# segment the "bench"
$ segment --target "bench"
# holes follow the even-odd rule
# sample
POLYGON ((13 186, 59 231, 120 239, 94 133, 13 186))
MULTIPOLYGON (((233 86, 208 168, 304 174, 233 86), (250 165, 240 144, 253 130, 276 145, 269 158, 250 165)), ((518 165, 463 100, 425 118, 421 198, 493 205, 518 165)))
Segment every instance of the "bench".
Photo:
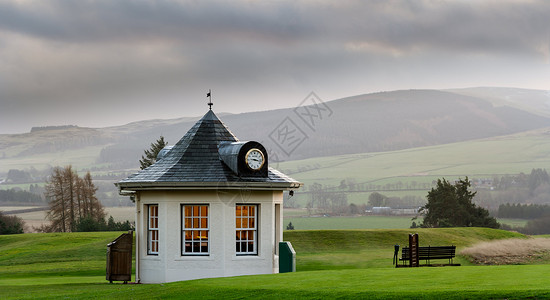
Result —
MULTIPOLYGON (((455 256, 456 246, 429 246, 427 247, 418 247, 418 258, 420 262, 422 260, 426 261, 426 265, 430 265, 430 260, 437 259, 449 259, 449 265, 453 265, 453 259, 455 256)), ((409 253, 409 247, 402 247, 402 256, 399 260, 404 262, 410 260, 409 253)))

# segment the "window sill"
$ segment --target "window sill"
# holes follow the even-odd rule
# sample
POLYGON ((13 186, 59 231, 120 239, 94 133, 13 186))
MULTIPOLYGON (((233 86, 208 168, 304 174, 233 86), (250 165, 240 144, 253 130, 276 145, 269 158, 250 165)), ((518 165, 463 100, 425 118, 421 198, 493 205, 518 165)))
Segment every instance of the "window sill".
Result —
POLYGON ((252 255, 253 254, 245 254, 241 255, 234 255, 232 259, 232 260, 236 261, 243 260, 264 260, 264 257, 261 256, 256 254, 252 255))
POLYGON ((210 255, 183 255, 173 259, 176 261, 212 261, 215 259, 210 255))

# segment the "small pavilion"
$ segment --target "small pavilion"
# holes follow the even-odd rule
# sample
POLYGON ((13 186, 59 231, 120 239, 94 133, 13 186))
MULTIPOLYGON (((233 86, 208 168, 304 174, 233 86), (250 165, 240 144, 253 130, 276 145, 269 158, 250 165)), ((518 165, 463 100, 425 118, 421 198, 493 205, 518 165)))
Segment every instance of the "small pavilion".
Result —
POLYGON ((160 283, 203 278, 278 273, 278 245, 283 235, 283 192, 298 189, 303 184, 270 167, 268 153, 260 143, 253 141, 239 141, 210 109, 175 145, 161 152, 155 164, 116 183, 121 195, 129 195, 135 201, 136 213, 136 283, 160 283))

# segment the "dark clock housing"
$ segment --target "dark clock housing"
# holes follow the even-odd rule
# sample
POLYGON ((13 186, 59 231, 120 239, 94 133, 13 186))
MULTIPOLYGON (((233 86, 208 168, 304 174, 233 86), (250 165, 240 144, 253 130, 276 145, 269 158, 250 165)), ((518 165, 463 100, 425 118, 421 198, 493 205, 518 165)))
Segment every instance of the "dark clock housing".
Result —
POLYGON ((268 177, 268 155, 266 149, 260 143, 253 141, 243 142, 220 142, 218 150, 221 161, 232 170, 236 174, 240 177, 268 177), (264 158, 264 162, 262 166, 259 170, 253 170, 248 167, 246 163, 246 155, 250 149, 257 149, 262 152, 264 158))

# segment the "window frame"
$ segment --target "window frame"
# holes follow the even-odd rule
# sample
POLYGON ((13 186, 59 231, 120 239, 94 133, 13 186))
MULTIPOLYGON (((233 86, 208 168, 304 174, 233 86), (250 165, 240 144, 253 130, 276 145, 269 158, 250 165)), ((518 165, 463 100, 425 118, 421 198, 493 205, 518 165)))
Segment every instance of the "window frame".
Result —
POLYGON ((147 204, 147 255, 151 255, 158 256, 159 254, 160 243, 159 230, 159 204, 147 204), (151 216, 151 210, 156 207, 156 215, 151 216), (153 225, 156 225, 156 227, 152 227, 151 224, 152 219, 156 220, 153 225), (156 251, 153 250, 155 241, 156 243, 156 251), (156 232, 156 239, 154 239, 154 232, 156 232))
MULTIPOLYGON (((180 210, 181 212, 181 256, 210 256, 210 204, 181 204, 180 210), (186 252, 186 243, 188 241, 191 243, 199 243, 199 251, 186 252), (199 207, 199 216, 192 215, 188 217, 185 213, 185 208, 190 206, 193 212, 193 207, 199 207), (191 230, 191 236, 193 236, 194 232, 199 232, 199 239, 195 240, 193 237, 190 241, 186 239, 186 232, 191 230), (198 223, 201 227, 186 227, 186 218, 190 219, 192 226, 195 224, 194 219, 198 220, 198 223), (200 213, 202 207, 206 207, 206 216, 202 216, 200 213), (202 222, 202 220, 206 220, 206 227, 202 227, 202 222), (204 239, 202 235, 206 231, 206 239, 204 239), (203 251, 203 247, 206 247, 206 251, 203 251), (203 243, 206 243, 206 246, 203 246, 203 243)), ((194 245, 191 245, 192 249, 194 248, 194 245)))
POLYGON ((235 212, 234 216, 235 220, 235 255, 240 256, 258 256, 259 252, 259 223, 260 204, 238 203, 235 206, 235 212), (242 208, 241 209, 241 216, 237 215, 239 210, 238 207, 253 207, 254 209, 254 216, 247 215, 245 217, 242 213, 242 208), (246 249, 243 252, 242 249, 243 245, 252 243, 252 250, 246 249), (244 240, 242 237, 242 232, 246 232, 246 237, 244 240), (250 227, 250 220, 253 220, 253 225, 255 226, 250 227), (242 227, 243 223, 248 225, 246 227, 242 227), (250 232, 252 232, 252 239, 250 239, 250 232), (243 218, 247 220, 246 222, 243 222, 243 218), (239 223, 239 219, 240 221, 240 226, 239 223))

